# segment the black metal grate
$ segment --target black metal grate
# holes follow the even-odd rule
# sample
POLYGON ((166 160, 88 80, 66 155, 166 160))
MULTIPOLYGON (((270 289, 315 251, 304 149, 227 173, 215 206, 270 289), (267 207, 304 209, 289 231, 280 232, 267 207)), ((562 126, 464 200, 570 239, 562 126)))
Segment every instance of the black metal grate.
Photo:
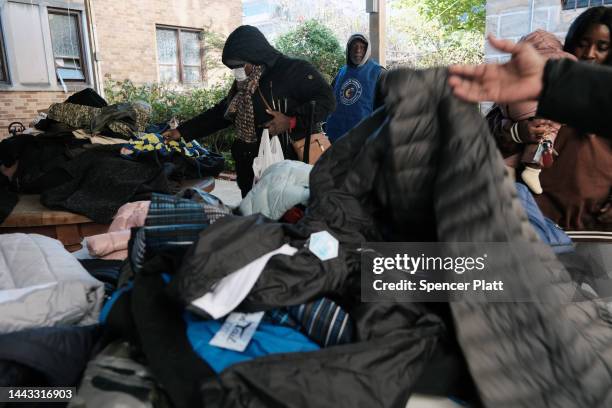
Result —
POLYGON ((563 10, 571 10, 575 9, 591 7, 605 5, 612 5, 612 0, 563 0, 563 10))

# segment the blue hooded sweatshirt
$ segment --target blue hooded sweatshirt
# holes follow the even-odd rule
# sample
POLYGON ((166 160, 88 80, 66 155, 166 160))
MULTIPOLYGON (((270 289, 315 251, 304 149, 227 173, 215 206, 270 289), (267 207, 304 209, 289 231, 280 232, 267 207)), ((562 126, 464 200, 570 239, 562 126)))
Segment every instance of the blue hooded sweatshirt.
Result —
POLYGON ((334 94, 337 104, 336 109, 328 118, 326 124, 326 133, 332 143, 337 139, 355 126, 363 119, 372 113, 374 104, 376 85, 382 70, 382 66, 370 59, 371 47, 369 41, 365 35, 355 34, 348 39, 346 50, 347 64, 341 68, 334 81, 334 94), (359 65, 355 65, 350 59, 350 49, 353 42, 359 40, 367 44, 366 52, 363 59, 359 65))

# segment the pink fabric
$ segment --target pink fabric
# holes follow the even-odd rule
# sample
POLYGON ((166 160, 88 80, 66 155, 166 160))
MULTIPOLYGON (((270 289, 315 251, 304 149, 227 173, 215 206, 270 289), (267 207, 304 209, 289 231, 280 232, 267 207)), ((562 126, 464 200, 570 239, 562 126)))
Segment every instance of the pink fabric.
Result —
POLYGON ((143 226, 147 216, 150 204, 150 201, 137 201, 139 202, 128 203, 120 207, 109 228, 108 233, 87 237, 86 242, 88 249, 90 255, 98 258, 110 260, 122 260, 127 258, 128 252, 127 250, 130 237, 130 228, 143 226))
POLYGON ((130 230, 124 230, 120 231, 116 231, 92 236, 86 238, 86 242, 90 256, 106 259, 125 259, 127 256, 127 248, 130 237, 130 230))
POLYGON ((100 258, 100 259, 109 260, 125 260, 128 256, 128 251, 126 248, 125 250, 121 250, 113 252, 100 258))
POLYGON ((144 225, 148 212, 150 204, 150 201, 138 201, 136 202, 128 203, 119 208, 109 228, 109 232, 124 230, 134 227, 139 227, 144 225))

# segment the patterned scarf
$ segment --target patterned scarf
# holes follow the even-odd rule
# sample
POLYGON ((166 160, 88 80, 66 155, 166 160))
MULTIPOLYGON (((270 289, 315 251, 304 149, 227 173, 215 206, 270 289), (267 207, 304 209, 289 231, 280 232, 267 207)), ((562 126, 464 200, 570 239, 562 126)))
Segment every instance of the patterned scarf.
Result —
POLYGON ((256 133, 252 97, 259 85, 259 81, 264 70, 264 66, 254 66, 252 71, 246 80, 237 83, 237 92, 230 102, 225 115, 226 119, 233 121, 237 131, 237 138, 248 143, 253 143, 257 141, 257 137, 256 133))

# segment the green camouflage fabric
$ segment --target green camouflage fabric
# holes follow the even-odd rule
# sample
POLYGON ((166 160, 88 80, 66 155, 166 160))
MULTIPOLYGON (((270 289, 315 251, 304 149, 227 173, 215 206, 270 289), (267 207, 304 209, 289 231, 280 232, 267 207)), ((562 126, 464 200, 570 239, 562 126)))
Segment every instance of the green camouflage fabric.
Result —
POLYGON ((88 106, 69 103, 55 103, 50 106, 48 113, 48 118, 52 119, 78 129, 83 129, 90 130, 90 125, 93 117, 101 112, 101 108, 97 108, 88 106))
MULTIPOLYGON (((121 121, 114 121, 108 124, 110 130, 116 133, 125 134, 131 137, 135 136, 138 133, 144 132, 151 120, 152 109, 150 105, 144 102, 137 101, 132 103, 127 104, 131 110, 135 113, 135 128, 131 131, 132 128, 126 123, 121 121)), ((125 103, 120 105, 126 105, 125 103)))
POLYGON ((151 113, 151 106, 143 102, 118 104, 100 108, 69 103, 57 103, 50 106, 48 114, 48 118, 52 119, 70 126, 77 129, 83 129, 91 133, 95 133, 107 128, 122 138, 129 139, 136 133, 144 131, 150 121, 151 113))

